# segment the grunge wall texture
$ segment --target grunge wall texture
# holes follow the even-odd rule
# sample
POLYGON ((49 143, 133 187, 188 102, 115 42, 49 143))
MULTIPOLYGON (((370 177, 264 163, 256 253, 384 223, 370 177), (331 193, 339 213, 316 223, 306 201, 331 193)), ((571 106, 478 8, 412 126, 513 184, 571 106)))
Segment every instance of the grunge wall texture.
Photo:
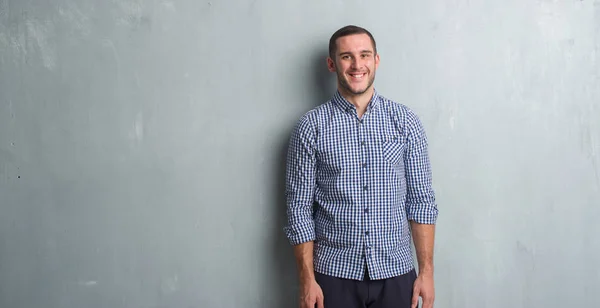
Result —
POLYGON ((468 307, 598 307, 600 236, 600 0, 543 1, 539 0, 471 1, 338 1, 54 0, 0 0, 0 308, 153 307, 295 307, 297 287, 294 260, 282 230, 286 213, 283 195, 284 157, 288 135, 299 116, 332 96, 336 80, 326 69, 327 39, 337 28, 350 23, 365 26, 375 34, 382 60, 375 84, 379 92, 412 108, 421 118, 427 130, 440 214, 435 249, 437 308, 468 307))

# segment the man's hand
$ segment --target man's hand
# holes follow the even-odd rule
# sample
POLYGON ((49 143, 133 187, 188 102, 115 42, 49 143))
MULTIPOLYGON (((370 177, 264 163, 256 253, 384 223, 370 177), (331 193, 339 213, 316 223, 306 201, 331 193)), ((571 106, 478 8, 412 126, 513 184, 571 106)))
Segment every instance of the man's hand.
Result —
POLYGON ((323 293, 321 288, 318 284, 315 279, 308 279, 300 284, 300 308, 315 308, 315 303, 317 308, 324 308, 324 298, 323 293))
POLYGON ((433 275, 429 274, 419 274, 414 284, 413 293, 412 304, 411 308, 416 308, 418 305, 419 298, 420 296, 423 300, 422 308, 433 308, 433 306, 435 295, 433 275))

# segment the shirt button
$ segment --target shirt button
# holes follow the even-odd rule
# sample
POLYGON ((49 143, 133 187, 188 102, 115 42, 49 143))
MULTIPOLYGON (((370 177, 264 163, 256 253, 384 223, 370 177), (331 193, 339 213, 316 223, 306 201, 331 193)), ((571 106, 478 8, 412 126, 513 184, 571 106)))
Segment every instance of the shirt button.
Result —
POLYGON ((363 145, 365 145, 365 141, 361 141, 361 145, 365 146, 363 145))
POLYGON ((367 163, 362 163, 362 167, 366 168, 367 167, 367 163))
POLYGON ((369 213, 369 209, 367 208, 365 208, 364 212, 367 213, 369 213))
POLYGON ((362 188, 366 191, 367 190, 367 186, 366 185, 362 188))
POLYGON ((369 236, 367 235, 369 235, 369 231, 365 231, 365 235, 369 236))

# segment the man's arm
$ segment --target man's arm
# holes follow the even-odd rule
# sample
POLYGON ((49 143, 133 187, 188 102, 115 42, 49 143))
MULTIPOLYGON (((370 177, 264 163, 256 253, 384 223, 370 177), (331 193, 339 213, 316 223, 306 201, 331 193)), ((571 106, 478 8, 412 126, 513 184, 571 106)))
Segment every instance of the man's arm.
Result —
POLYGON ((299 278, 301 282, 307 281, 311 281, 315 280, 313 258, 313 248, 314 244, 312 240, 308 242, 302 243, 294 246, 294 253, 296 261, 299 278))
POLYGON ((435 224, 420 224, 414 221, 411 221, 412 236, 415 247, 419 269, 419 274, 429 275, 433 276, 434 267, 433 263, 435 228, 435 224))
POLYGON ((324 296, 321 288, 315 278, 313 262, 313 241, 303 243, 294 246, 294 253, 296 258, 299 276, 300 296, 299 300, 300 308, 324 308, 324 296))
POLYGON ((313 261, 315 233, 313 214, 314 193, 316 185, 316 174, 315 131, 306 114, 298 123, 292 132, 287 157, 286 193, 287 201, 287 226, 284 228, 289 241, 293 248, 298 270, 300 291, 300 308, 323 308, 323 293, 315 278, 313 261))
POLYGON ((407 146, 405 158, 405 171, 407 187, 406 214, 411 226, 412 236, 415 247, 419 269, 419 274, 415 282, 412 303, 413 308, 417 307, 419 297, 423 298, 423 308, 432 308, 434 300, 434 284, 433 280, 434 264, 433 258, 435 233, 435 225, 438 214, 434 191, 432 187, 432 175, 428 152, 428 143, 424 128, 421 122, 415 114, 410 110, 407 114, 405 126, 407 131, 407 146))
POLYGON ((423 301, 422 308, 432 308, 435 300, 434 270, 433 259, 435 224, 424 224, 418 223, 413 220, 411 223, 413 240, 415 247, 419 269, 418 276, 413 287, 413 295, 411 308, 417 308, 419 299, 420 297, 423 301))
POLYGON ((284 229, 289 242, 294 248, 294 254, 297 262, 300 278, 314 278, 313 267, 313 242, 315 238, 315 233, 313 217, 313 207, 315 184, 316 165, 315 146, 315 132, 306 114, 297 123, 290 137, 287 155, 285 192, 287 207, 287 224, 284 229))
POLYGON ((434 191, 432 185, 432 175, 431 166, 428 153, 428 142, 423 125, 417 116, 413 112, 409 110, 406 117, 405 128, 407 132, 407 144, 404 163, 407 188, 406 209, 407 217, 411 224, 416 250, 421 251, 422 257, 425 262, 431 257, 433 249, 435 225, 437 220, 438 212, 434 191))

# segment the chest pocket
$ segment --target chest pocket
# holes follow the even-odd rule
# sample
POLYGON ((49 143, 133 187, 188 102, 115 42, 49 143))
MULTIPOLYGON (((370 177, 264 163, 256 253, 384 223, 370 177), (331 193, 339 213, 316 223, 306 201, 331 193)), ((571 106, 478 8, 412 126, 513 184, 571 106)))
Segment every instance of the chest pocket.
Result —
POLYGON ((382 146, 382 154, 385 160, 393 166, 397 166, 403 163, 403 161, 406 145, 403 141, 400 135, 384 135, 381 142, 382 146))

